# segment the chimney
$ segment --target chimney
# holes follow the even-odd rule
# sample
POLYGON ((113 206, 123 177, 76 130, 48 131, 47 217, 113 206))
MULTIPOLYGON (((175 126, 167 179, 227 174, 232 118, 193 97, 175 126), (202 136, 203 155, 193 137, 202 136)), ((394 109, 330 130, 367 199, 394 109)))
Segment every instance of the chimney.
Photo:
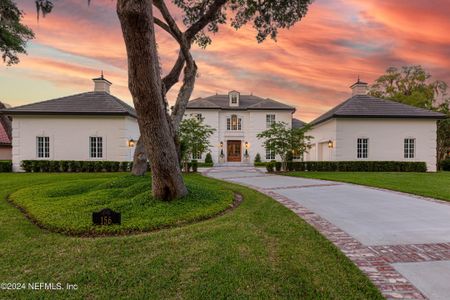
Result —
POLYGON ((110 93, 110 87, 112 83, 106 79, 105 79, 103 75, 103 70, 100 77, 92 79, 94 82, 95 83, 94 92, 103 92, 110 93))
POLYGON ((361 95, 366 95, 368 91, 368 83, 360 81, 359 75, 358 78, 357 82, 353 84, 350 88, 352 89, 352 96, 361 95))

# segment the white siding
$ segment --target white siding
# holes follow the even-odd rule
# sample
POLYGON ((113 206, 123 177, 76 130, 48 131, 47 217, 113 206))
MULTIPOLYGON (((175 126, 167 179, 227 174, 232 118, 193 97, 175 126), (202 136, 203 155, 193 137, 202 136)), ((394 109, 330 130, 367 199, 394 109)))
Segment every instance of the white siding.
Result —
POLYGON ((100 160, 119 161, 127 161, 132 160, 134 148, 128 148, 128 140, 132 138, 137 141, 139 134, 138 126, 136 120, 128 117, 98 116, 14 116, 12 124, 13 130, 13 167, 14 171, 20 171, 20 162, 23 160, 32 160, 37 159, 36 148, 36 136, 50 136, 50 160, 90 160, 89 155, 89 136, 103 136, 103 158, 100 160))
POLYGON ((436 120, 422 119, 337 119, 336 160, 349 161, 347 160, 392 161, 421 161, 426 162, 428 171, 436 171, 436 120), (369 138, 368 158, 362 159, 357 158, 356 148, 357 138, 369 138), (415 158, 404 158, 404 138, 415 138, 415 158))
POLYGON ((226 159, 227 153, 227 140, 240 140, 242 143, 242 157, 245 151, 245 141, 250 145, 248 150, 250 158, 250 162, 253 162, 257 153, 260 154, 262 161, 265 161, 265 150, 262 145, 263 141, 256 138, 256 135, 266 129, 266 114, 275 114, 277 122, 281 121, 287 123, 290 127, 292 123, 292 114, 288 111, 250 111, 234 110, 194 109, 186 109, 185 118, 195 116, 196 114, 201 113, 205 123, 216 129, 215 133, 211 136, 210 141, 211 146, 210 149, 214 163, 219 163, 220 146, 220 142, 223 142, 223 151, 226 159), (242 130, 227 130, 227 118, 234 114, 242 119, 242 130))
POLYGON ((336 120, 332 119, 317 125, 312 128, 307 134, 313 137, 310 141, 312 147, 308 151, 308 152, 305 156, 305 161, 325 161, 336 160, 336 120), (328 148, 328 142, 331 140, 333 143, 333 148, 328 148))

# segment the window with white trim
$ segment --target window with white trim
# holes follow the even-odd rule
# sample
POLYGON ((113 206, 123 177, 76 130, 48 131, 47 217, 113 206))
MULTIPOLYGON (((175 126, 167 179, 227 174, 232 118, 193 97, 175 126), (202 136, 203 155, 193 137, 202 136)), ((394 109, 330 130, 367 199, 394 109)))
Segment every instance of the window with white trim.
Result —
POLYGON ((197 160, 203 159, 202 158, 202 154, 198 152, 196 152, 192 154, 192 159, 197 160))
POLYGON ((404 141, 404 158, 414 158, 415 156, 415 139, 413 138, 405 138, 404 141))
POLYGON ((267 114, 266 117, 266 128, 270 128, 275 122, 275 114, 267 114))
POLYGON ((231 115, 231 117, 228 117, 227 120, 227 130, 241 130, 242 128, 242 119, 237 117, 237 115, 231 115))
POLYGON ((266 159, 269 160, 274 160, 275 158, 275 151, 271 150, 273 149, 266 148, 266 159))
POLYGON ((90 158, 102 158, 103 156, 103 138, 101 137, 90 137, 90 151, 89 149, 90 154, 90 158))
POLYGON ((36 136, 36 141, 37 157, 40 158, 49 158, 50 156, 50 142, 49 137, 45 136, 38 136, 37 138, 36 136))
POLYGON ((231 97, 231 103, 233 104, 237 104, 238 98, 239 97, 235 94, 232 94, 231 97))
POLYGON ((358 138, 357 141, 357 158, 368 158, 368 138, 358 138))

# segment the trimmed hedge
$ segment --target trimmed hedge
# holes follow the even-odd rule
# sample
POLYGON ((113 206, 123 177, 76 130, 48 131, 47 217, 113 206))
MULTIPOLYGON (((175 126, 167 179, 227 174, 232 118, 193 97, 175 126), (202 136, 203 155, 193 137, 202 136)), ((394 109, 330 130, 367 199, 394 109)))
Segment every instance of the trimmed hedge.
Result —
POLYGON ((269 162, 254 162, 254 166, 257 167, 266 167, 269 162))
POLYGON ((450 171, 450 158, 447 159, 442 161, 441 161, 440 165, 442 170, 445 171, 450 171))
POLYGON ((0 161, 0 172, 12 172, 12 161, 6 160, 8 161, 0 161))
MULTIPOLYGON (((287 162, 287 167, 288 171, 332 171, 355 172, 425 172, 427 171, 425 162, 413 162, 391 161, 309 161, 307 162, 287 162)), ((274 168, 278 169, 277 163, 272 162, 267 166, 267 170, 271 169, 273 173, 274 168)))
POLYGON ((25 172, 117 172, 121 171, 126 172, 131 170, 132 166, 132 162, 103 161, 65 161, 43 160, 22 160, 21 165, 25 172))

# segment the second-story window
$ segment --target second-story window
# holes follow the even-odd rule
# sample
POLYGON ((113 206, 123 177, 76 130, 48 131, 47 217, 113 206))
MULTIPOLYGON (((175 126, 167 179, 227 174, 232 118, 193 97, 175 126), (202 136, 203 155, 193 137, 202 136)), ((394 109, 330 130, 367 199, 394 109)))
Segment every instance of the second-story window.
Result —
POLYGON ((275 122, 275 114, 267 114, 266 117, 266 128, 270 128, 275 122))
POLYGON ((231 115, 231 117, 228 117, 227 120, 227 130, 242 130, 242 120, 240 117, 239 119, 237 115, 231 115))

